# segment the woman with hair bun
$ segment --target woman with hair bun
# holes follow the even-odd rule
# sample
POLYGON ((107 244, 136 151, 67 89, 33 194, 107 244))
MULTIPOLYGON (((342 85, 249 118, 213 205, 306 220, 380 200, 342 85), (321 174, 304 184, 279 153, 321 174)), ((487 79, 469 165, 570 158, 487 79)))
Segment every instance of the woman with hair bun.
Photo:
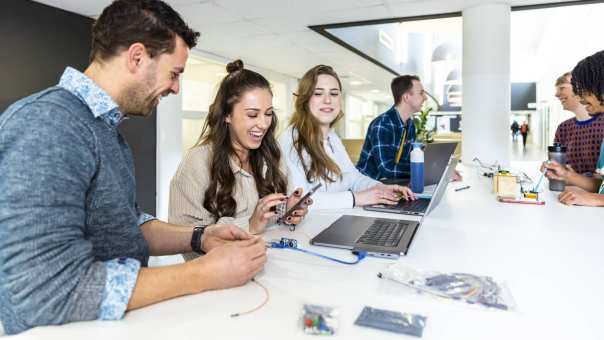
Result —
MULTIPOLYGON (((286 164, 282 161, 279 147, 274 136, 277 120, 272 104, 272 94, 269 82, 261 75, 253 71, 245 69, 241 60, 237 60, 227 65, 228 75, 222 80, 214 101, 210 106, 208 116, 197 143, 184 157, 171 183, 170 194, 169 221, 181 224, 206 225, 217 223, 233 223, 255 234, 263 232, 267 226, 276 217, 275 206, 286 201, 289 208, 301 198, 302 189, 298 188, 290 198, 286 196, 288 189, 286 164)), ((312 202, 309 198, 298 211, 284 221, 289 224, 298 224, 307 211, 307 205, 312 202)))
POLYGON ((341 83, 337 74, 330 66, 318 65, 308 71, 300 81, 295 101, 295 110, 290 121, 290 126, 280 135, 279 142, 290 171, 291 182, 306 189, 310 188, 318 183, 322 184, 318 192, 313 196, 315 200, 314 209, 326 209, 349 208, 374 204, 397 204, 400 198, 414 200, 415 196, 409 188, 397 185, 385 185, 360 173, 351 162, 342 142, 332 129, 336 122, 344 116, 341 107, 341 83))

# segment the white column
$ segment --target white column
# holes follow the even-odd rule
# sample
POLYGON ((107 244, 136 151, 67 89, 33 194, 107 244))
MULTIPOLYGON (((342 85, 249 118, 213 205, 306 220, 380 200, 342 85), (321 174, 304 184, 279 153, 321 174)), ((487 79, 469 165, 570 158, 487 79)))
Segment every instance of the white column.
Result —
POLYGON ((491 163, 496 161, 503 165, 508 165, 511 157, 511 151, 508 139, 509 132, 510 95, 510 6, 506 4, 495 3, 477 5, 463 10, 463 64, 462 68, 463 94, 462 139, 462 159, 464 163, 471 163, 473 158, 478 157, 481 161, 491 163))

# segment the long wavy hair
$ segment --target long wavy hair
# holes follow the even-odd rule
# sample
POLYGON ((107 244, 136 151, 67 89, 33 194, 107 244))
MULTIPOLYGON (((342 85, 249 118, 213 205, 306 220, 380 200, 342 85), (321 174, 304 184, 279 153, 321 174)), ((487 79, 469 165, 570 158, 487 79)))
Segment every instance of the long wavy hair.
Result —
MULTIPOLYGON (((196 146, 209 145, 211 150, 210 163, 210 184, 205 192, 203 206, 217 219, 226 216, 231 217, 235 216, 237 205, 233 197, 235 186, 235 176, 231 167, 231 159, 237 157, 232 141, 229 127, 225 120, 227 116, 231 114, 235 105, 239 102, 245 92, 259 88, 271 91, 269 82, 260 74, 243 68, 243 63, 240 59, 228 64, 226 68, 229 74, 222 80, 214 101, 210 106, 208 115, 196 146)), ((267 129, 259 149, 249 150, 249 160, 259 197, 276 192, 285 193, 287 186, 286 176, 279 169, 281 153, 274 135, 274 131, 277 124, 277 117, 273 113, 271 126, 267 129)))
MULTIPOLYGON (((340 79, 332 67, 324 65, 318 65, 308 70, 300 81, 296 95, 295 104, 295 111, 290 120, 290 124, 293 128, 292 133, 293 145, 298 155, 304 170, 307 179, 310 183, 321 178, 327 182, 333 182, 337 179, 341 179, 342 175, 340 168, 325 151, 322 143, 323 136, 318 119, 314 117, 310 111, 309 102, 314 93, 319 75, 326 75, 333 76, 337 81, 341 91, 342 87, 340 79), (310 157, 310 164, 305 164, 303 156, 304 152, 308 153, 310 157)), ((344 113, 340 110, 336 118, 330 125, 331 128, 343 117, 344 113)))

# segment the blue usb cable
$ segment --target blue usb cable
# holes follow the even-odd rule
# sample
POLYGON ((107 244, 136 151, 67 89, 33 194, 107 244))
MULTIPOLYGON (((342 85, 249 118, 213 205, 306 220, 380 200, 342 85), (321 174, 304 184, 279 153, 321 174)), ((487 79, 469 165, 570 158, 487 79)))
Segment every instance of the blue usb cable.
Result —
POLYGON ((357 257, 357 260, 351 262, 338 259, 297 247, 297 240, 293 239, 286 238, 282 238, 278 241, 272 241, 267 243, 267 248, 288 249, 298 251, 332 261, 342 264, 353 265, 358 263, 367 256, 367 252, 363 251, 355 251, 351 252, 357 257))

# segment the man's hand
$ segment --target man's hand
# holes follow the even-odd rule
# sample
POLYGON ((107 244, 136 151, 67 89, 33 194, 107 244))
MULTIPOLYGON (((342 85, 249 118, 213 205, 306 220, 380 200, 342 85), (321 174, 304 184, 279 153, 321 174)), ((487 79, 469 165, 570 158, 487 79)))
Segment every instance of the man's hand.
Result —
POLYGON ((604 195, 596 193, 584 192, 572 191, 568 190, 563 192, 559 196, 559 201, 564 204, 568 205, 591 206, 604 206, 604 195))
POLYGON ((216 225, 211 225, 206 228, 203 234, 201 242, 202 250, 208 252, 218 246, 223 245, 229 242, 241 240, 248 240, 254 237, 249 233, 232 224, 218 224, 216 225))
POLYGON ((396 205, 403 196, 407 200, 415 200, 416 198, 415 194, 407 187, 398 185, 392 185, 378 184, 370 188, 356 193, 355 194, 356 206, 362 206, 378 204, 396 205))
POLYGON ((254 236, 248 239, 230 242, 216 247, 210 250, 206 255, 189 262, 191 270, 196 271, 196 275, 202 287, 200 290, 221 289, 239 286, 246 283, 262 270, 267 259, 266 252, 266 245, 262 238, 254 236))
POLYGON ((455 169, 452 177, 452 181, 461 181, 463 178, 460 172, 459 172, 455 169))
POLYGON ((206 255, 181 264, 155 267, 143 267, 139 272, 136 284, 128 304, 128 311, 178 296, 202 292, 207 290, 227 288, 241 285, 247 282, 263 269, 266 259, 266 244, 261 238, 253 236, 232 225, 215 225, 208 228, 204 235, 204 249, 209 250, 206 255))

